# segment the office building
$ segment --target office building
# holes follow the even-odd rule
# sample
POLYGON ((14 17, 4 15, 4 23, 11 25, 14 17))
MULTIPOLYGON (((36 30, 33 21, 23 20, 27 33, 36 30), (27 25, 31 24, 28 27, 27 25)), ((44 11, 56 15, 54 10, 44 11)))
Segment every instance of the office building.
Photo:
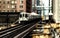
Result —
POLYGON ((52 8, 51 9, 52 5, 52 0, 32 0, 32 7, 33 11, 32 9, 33 12, 35 8, 37 12, 37 13, 41 15, 43 19, 44 20, 48 20, 49 18, 49 14, 52 8))
POLYGON ((60 23, 60 0, 53 0, 53 15, 54 13, 53 17, 56 23, 60 23))
POLYGON ((31 8, 32 4, 31 5, 32 1, 30 0, 0 0, 0 12, 31 12, 31 8))

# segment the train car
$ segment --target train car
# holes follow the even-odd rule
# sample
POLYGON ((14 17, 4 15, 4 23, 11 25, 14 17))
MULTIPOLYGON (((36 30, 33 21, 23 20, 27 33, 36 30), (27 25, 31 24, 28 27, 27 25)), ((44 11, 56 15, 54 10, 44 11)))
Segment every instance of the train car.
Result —
POLYGON ((26 21, 34 19, 39 18, 40 15, 35 13, 31 13, 21 12, 19 16, 19 20, 22 21, 26 21))
POLYGON ((23 23, 28 23, 35 20, 35 19, 39 18, 40 15, 32 12, 33 13, 21 12, 19 15, 19 24, 20 22, 23 23))

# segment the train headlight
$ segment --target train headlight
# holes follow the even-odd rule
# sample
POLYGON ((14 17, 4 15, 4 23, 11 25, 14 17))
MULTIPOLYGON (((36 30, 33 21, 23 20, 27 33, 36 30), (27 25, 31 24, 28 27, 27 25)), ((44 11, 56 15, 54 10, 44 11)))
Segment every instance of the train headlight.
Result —
POLYGON ((15 24, 11 24, 12 27, 17 25, 15 25, 15 24))
POLYGON ((1 31, 1 26, 0 29, 1 31))

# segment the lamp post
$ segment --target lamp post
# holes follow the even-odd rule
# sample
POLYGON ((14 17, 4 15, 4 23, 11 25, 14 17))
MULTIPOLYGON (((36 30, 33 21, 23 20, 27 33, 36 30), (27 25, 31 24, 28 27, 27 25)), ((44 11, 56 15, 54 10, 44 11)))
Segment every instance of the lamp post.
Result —
POLYGON ((49 17, 49 22, 50 24, 53 14, 50 10, 49 17))
POLYGON ((55 33, 54 28, 51 26, 50 21, 51 23, 51 19, 53 15, 53 14, 50 10, 49 17, 49 24, 51 27, 51 29, 52 37, 55 38, 55 33))

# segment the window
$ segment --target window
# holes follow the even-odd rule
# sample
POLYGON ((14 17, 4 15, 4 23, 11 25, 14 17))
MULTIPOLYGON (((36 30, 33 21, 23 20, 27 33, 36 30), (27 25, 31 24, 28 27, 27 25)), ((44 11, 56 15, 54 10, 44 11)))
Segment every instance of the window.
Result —
POLYGON ((8 7, 9 8, 10 8, 9 4, 8 7))
POLYGON ((14 11, 17 12, 17 10, 14 11))
POLYGON ((18 1, 15 1, 15 5, 17 2, 18 1))
POLYGON ((7 4, 9 4, 9 1, 7 1, 7 4))
POLYGON ((14 12, 14 10, 11 10, 11 12, 14 12))
POLYGON ((15 7, 16 9, 16 4, 15 7))
POLYGON ((9 10, 6 11, 9 12, 9 10))
POLYGON ((15 8, 15 5, 12 5, 12 8, 15 8))
POLYGON ((12 4, 16 3, 14 2, 16 1, 11 1, 12 4))
POLYGON ((5 4, 5 1, 2 3, 5 4))
POLYGON ((16 4, 18 2, 16 1, 11 1, 11 4, 16 4))
POLYGON ((21 5, 23 2, 23 0, 20 0, 21 5))
POLYGON ((5 12, 5 10, 2 11, 5 12))
POLYGON ((37 6, 40 6, 40 0, 37 0, 37 4, 36 2, 37 6))
POLYGON ((23 3, 23 1, 20 2, 23 3))
POLYGON ((23 12, 23 10, 20 10, 20 12, 23 12))
POLYGON ((1 0, 0 2, 1 4, 1 0))
POLYGON ((1 5, 0 7, 1 9, 1 5))
POLYGON ((23 5, 20 5, 20 8, 23 8, 23 5))
POLYGON ((25 16, 27 19, 28 15, 28 14, 26 14, 25 16))
POLYGON ((2 7, 5 8, 5 6, 2 7))

